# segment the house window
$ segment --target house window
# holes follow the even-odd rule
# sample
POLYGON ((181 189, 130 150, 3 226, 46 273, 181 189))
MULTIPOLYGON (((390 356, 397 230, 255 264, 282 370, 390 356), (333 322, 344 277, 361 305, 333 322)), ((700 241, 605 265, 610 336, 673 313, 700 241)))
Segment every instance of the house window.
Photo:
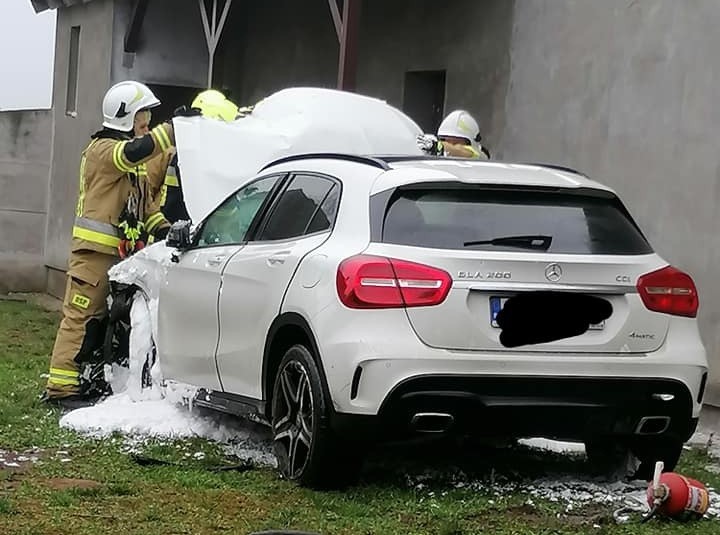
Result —
POLYGON ((80 26, 71 27, 69 50, 69 58, 67 78, 66 105, 66 114, 75 117, 77 114, 77 96, 79 69, 80 26))

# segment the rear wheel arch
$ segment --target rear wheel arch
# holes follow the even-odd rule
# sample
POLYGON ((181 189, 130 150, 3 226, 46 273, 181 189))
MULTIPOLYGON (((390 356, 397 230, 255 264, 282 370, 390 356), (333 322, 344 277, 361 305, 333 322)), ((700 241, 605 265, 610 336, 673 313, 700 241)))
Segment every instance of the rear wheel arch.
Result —
MULTIPOLYGON (((293 345, 300 344, 304 345, 310 352, 320 373, 323 390, 328 400, 331 400, 326 376, 315 335, 306 319, 298 313, 290 312, 280 315, 274 320, 267 333, 263 354, 262 375, 262 398, 265 403, 265 417, 271 417, 273 388, 276 375, 280 364, 285 354, 293 345)), ((332 410, 332 403, 329 409, 332 410)))

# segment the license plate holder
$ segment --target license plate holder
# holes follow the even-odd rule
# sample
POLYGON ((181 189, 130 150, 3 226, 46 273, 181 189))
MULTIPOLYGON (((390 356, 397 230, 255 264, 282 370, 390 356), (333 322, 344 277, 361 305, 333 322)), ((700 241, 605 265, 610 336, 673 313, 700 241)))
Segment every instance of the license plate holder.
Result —
MULTIPOLYGON (((498 329, 500 328, 497 322, 497 316, 511 296, 493 296, 489 298, 490 308, 490 323, 491 327, 498 329)), ((589 330, 598 331, 604 330, 605 326, 605 320, 597 324, 593 324, 589 326, 589 330)))

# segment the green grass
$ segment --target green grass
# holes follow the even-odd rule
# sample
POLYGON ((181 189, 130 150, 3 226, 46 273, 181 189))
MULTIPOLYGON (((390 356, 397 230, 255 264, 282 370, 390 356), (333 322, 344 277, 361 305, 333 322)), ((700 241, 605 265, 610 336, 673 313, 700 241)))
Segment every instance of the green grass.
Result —
MULTIPOLYGON (((361 484, 344 492, 313 492, 279 479, 273 470, 259 469, 243 472, 214 472, 206 469, 226 460, 217 446, 199 439, 171 443, 155 441, 143 446, 143 455, 178 463, 182 466, 140 465, 124 452, 122 437, 99 440, 86 439, 58 427, 59 414, 39 402, 59 316, 22 303, 0 301, 0 449, 20 452, 36 447, 42 462, 14 471, 0 469, 0 533, 7 535, 56 533, 87 534, 243 534, 265 529, 305 529, 324 534, 420 534, 465 535, 474 533, 533 534, 595 533, 599 534, 720 533, 720 521, 704 521, 686 525, 658 522, 641 525, 638 518, 623 526, 613 523, 611 507, 589 506, 557 518, 563 507, 536 499, 530 506, 527 494, 518 491, 495 497, 489 485, 480 489, 455 488, 453 478, 462 476, 450 466, 461 466, 466 477, 485 481, 519 481, 542 476, 547 469, 563 472, 584 471, 584 462, 567 457, 523 449, 499 450, 487 458, 484 450, 464 450, 463 455, 435 450, 415 455, 408 463, 406 450, 387 450, 375 455, 366 468, 361 484), (408 471, 419 481, 427 465, 444 475, 430 477, 422 488, 406 482, 408 471), (185 453, 202 451, 207 455, 201 461, 186 457, 185 453), (58 451, 65 450, 72 462, 61 463, 58 451)), ((720 478, 705 468, 713 462, 702 450, 685 453, 680 470, 720 489, 720 478)))

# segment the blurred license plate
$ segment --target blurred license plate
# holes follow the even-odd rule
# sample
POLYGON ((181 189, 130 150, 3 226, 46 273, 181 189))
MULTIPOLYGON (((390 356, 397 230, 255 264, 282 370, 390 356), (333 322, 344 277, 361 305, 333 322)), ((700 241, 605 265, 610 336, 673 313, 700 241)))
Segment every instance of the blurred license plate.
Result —
MULTIPOLYGON (((497 323, 497 316, 500 311, 503 307, 509 298, 510 297, 490 297, 490 320, 491 326, 495 328, 499 328, 499 325, 497 323)), ((605 321, 598 324, 590 325, 589 330, 603 330, 605 325, 605 321)))

